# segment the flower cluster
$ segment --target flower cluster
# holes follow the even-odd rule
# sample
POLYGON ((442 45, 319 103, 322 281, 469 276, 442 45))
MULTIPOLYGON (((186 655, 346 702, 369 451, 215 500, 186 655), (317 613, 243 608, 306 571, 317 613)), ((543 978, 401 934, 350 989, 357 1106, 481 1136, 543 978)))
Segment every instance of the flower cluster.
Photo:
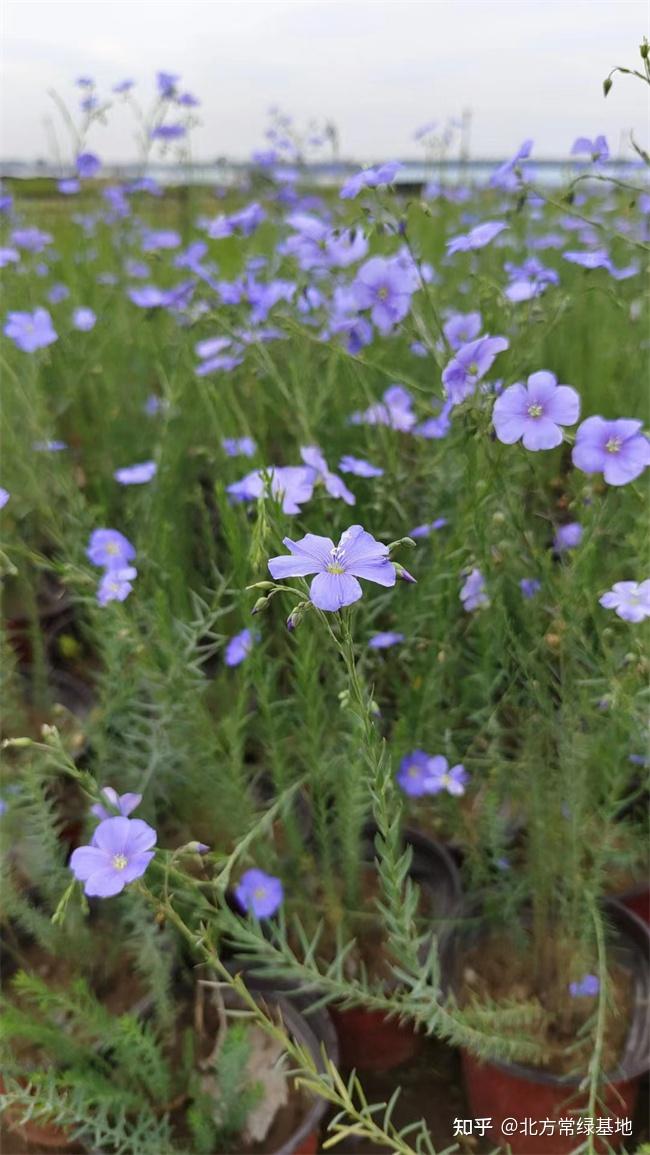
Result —
POLYGON ((93 565, 105 568, 97 590, 97 601, 102 608, 112 601, 124 601, 133 589, 132 583, 137 575, 137 570, 130 564, 136 557, 135 548, 121 532, 111 529, 96 529, 91 535, 86 554, 93 565))

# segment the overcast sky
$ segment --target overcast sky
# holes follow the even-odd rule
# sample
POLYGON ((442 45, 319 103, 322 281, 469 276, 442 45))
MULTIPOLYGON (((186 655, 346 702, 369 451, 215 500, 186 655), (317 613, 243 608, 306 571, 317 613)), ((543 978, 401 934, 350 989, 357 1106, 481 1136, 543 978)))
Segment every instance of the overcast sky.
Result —
MULTIPOLYGON (((362 159, 419 155, 412 133, 422 122, 456 116, 466 107, 472 110, 471 155, 493 157, 510 155, 526 136, 535 138, 537 156, 565 156, 576 136, 605 132, 614 151, 631 128, 646 147, 649 135, 647 89, 632 78, 618 78, 607 100, 602 99, 602 79, 615 64, 637 67, 639 42, 648 31, 648 0, 354 0, 3 0, 0 154, 4 157, 28 159, 49 154, 46 119, 54 110, 46 91, 52 87, 74 104, 80 98, 73 79, 82 73, 95 77, 102 93, 126 76, 135 79, 141 99, 150 101, 157 68, 182 74, 184 84, 201 99, 201 126, 196 132, 194 151, 201 160, 223 155, 243 158, 262 145, 267 109, 275 102, 303 124, 311 117, 329 118, 339 126, 342 156, 362 159)), ((131 122, 120 107, 107 128, 97 127, 90 143, 107 161, 134 157, 131 122)))

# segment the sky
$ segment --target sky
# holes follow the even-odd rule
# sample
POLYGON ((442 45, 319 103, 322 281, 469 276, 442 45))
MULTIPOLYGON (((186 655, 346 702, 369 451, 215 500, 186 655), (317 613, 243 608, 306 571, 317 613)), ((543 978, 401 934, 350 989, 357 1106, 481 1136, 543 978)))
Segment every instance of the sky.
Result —
MULTIPOLYGON (((52 158, 52 122, 64 156, 71 148, 48 90, 55 89, 74 110, 79 104, 76 76, 93 75, 102 94, 127 76, 137 81, 135 91, 146 107, 153 97, 156 69, 182 74, 183 84, 201 100, 200 123, 192 142, 195 158, 208 161, 222 155, 242 160, 263 145, 269 106, 277 104, 302 128, 313 118, 334 120, 339 131, 341 156, 360 160, 421 155, 412 134, 423 122, 445 120, 471 110, 471 156, 495 158, 510 156, 526 137, 534 138, 536 156, 565 157, 577 135, 606 134, 613 152, 626 145, 630 130, 645 148, 650 139, 647 87, 630 77, 618 77, 606 101, 601 82, 614 65, 637 67, 640 40, 650 32, 648 0, 293 0, 3 0, 1 39, 0 157, 10 159, 52 158)), ((108 127, 96 126, 88 144, 107 161, 136 159, 132 118, 123 106, 113 109, 108 127)))

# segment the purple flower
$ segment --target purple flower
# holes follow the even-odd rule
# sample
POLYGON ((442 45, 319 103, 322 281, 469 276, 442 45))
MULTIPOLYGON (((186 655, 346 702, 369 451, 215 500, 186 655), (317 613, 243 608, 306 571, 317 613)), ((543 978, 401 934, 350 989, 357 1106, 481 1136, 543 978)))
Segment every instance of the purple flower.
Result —
POLYGON ((222 447, 227 456, 232 457, 240 456, 251 457, 255 455, 257 447, 255 441, 249 437, 244 437, 240 438, 226 438, 222 440, 222 447))
POLYGON ((79 153, 76 159, 76 167, 80 178, 85 179, 90 179, 95 177, 99 172, 101 168, 101 160, 94 154, 89 152, 79 153))
POLYGON ((358 309, 363 310, 369 309, 372 322, 382 335, 388 334, 409 312, 412 294, 414 290, 412 273, 401 264, 398 260, 377 256, 364 263, 358 271, 352 287, 358 309))
POLYGON ((112 89, 113 93, 120 95, 129 92, 134 86, 135 82, 131 79, 126 79, 113 85, 112 89))
POLYGON ((253 501, 265 496, 268 487, 273 498, 281 503, 283 512, 290 515, 295 515, 301 512, 301 506, 312 497, 315 477, 313 469, 303 466, 276 467, 272 466, 267 469, 253 471, 239 481, 227 486, 227 491, 234 501, 253 501))
POLYGON ((252 913, 257 918, 271 917, 283 903, 284 893, 281 880, 258 869, 253 868, 245 871, 235 889, 235 897, 244 911, 252 913))
POLYGON ((396 776, 397 782, 407 795, 415 797, 422 796, 430 792, 429 788, 430 778, 430 756, 422 750, 415 750, 401 760, 396 776))
POLYGON ((0 248, 0 269, 6 267, 11 264, 20 263, 20 255, 17 249, 8 247, 0 248))
POLYGON ((613 609, 620 618, 628 622, 637 623, 650 617, 650 578, 639 583, 631 581, 616 582, 611 589, 599 599, 599 604, 605 608, 613 609))
POLYGON ((280 580, 290 577, 315 575, 310 588, 310 600, 321 610, 333 612, 358 601, 362 596, 362 589, 357 578, 362 578, 386 587, 392 587, 396 580, 396 570, 389 558, 388 548, 376 540, 359 525, 354 525, 344 532, 337 547, 330 538, 307 534, 298 543, 284 537, 283 544, 290 550, 290 556, 281 556, 270 559, 268 567, 273 579, 280 580))
POLYGON ((433 532, 445 527, 448 523, 448 518, 440 517, 429 523, 424 523, 415 527, 409 531, 409 536, 415 539, 427 538, 433 532))
POLYGON ((460 598, 466 611, 470 612, 489 604, 489 599, 485 587, 485 581, 481 572, 478 568, 474 568, 467 577, 460 591, 460 598))
POLYGON ((509 226, 503 221, 489 221, 478 225, 465 234, 460 234, 450 239, 447 243, 447 252, 450 256, 459 251, 471 251, 480 249, 486 246, 500 233, 509 226))
POLYGON ((117 530, 103 528, 92 531, 86 555, 93 565, 104 567, 109 570, 121 570, 137 556, 135 549, 125 536, 117 530))
POLYGON ((388 387, 383 396, 383 401, 369 407, 366 411, 353 414, 350 419, 352 424, 386 425, 393 429, 403 432, 411 432, 417 420, 412 408, 413 402, 410 392, 402 386, 398 384, 388 387))
POLYGON ((4 488, 0 486, 0 509, 4 508, 10 499, 10 493, 4 488))
POLYGON ((462 764, 457 764, 450 769, 446 758, 441 755, 431 756, 421 750, 416 750, 402 759, 396 777, 401 788, 410 796, 434 795, 444 790, 453 795, 460 796, 464 793, 468 776, 462 764))
POLYGON ((116 470, 113 475, 116 480, 122 485, 145 484, 152 480, 157 471, 157 464, 153 461, 147 461, 142 463, 136 464, 116 470))
POLYGON ((439 413, 434 417, 420 424, 414 429, 414 433, 419 436, 429 439, 441 439, 447 436, 451 428, 450 413, 454 406, 451 399, 447 399, 441 407, 439 413))
POLYGON ((584 154, 588 154, 593 161, 604 161, 608 159, 610 154, 607 142, 605 136, 601 134, 594 139, 584 137, 580 137, 576 139, 571 149, 571 156, 584 154))
POLYGON ((108 810, 102 803, 96 803, 91 806, 90 812, 102 821, 115 816, 115 812, 124 817, 128 817, 131 813, 142 801, 142 794, 126 793, 122 795, 118 795, 114 788, 108 786, 102 788, 100 792, 110 808, 108 810))
POLYGON ((325 458, 319 447, 315 446, 302 447, 300 451, 302 459, 307 466, 314 471, 314 483, 321 482, 329 495, 337 499, 341 499, 348 505, 356 504, 356 499, 340 477, 330 471, 325 458))
POLYGON ((109 568, 105 573, 99 583, 96 596, 98 604, 103 607, 114 601, 124 602, 133 589, 132 581, 137 577, 137 570, 132 566, 117 568, 109 568))
POLYGON ((598 977, 592 974, 585 974, 582 979, 576 982, 571 982, 568 989, 572 997, 593 997, 597 996, 600 990, 600 985, 598 977))
POLYGON ((208 338, 198 342, 195 347, 195 352, 201 359, 201 363, 195 370, 196 375, 202 377, 218 370, 229 371, 242 363, 243 359, 243 350, 241 345, 234 345, 230 337, 208 338))
POLYGON ((519 585, 523 596, 527 599, 531 599, 538 593, 541 588, 541 583, 538 579, 532 578, 524 578, 520 580, 519 585))
POLYGON ((562 442, 563 436, 561 426, 572 425, 580 418, 580 399, 578 393, 570 386, 557 384, 557 379, 553 373, 546 371, 538 371, 528 377, 527 385, 516 383, 506 389, 496 400, 493 412, 493 420, 497 436, 502 443, 510 445, 521 439, 525 448, 532 451, 554 448, 562 442))
POLYGON ((9 312, 4 328, 4 334, 12 340, 20 350, 31 353, 48 346, 57 340, 58 336, 53 326, 52 319, 48 311, 42 308, 37 308, 33 314, 26 312, 9 312))
POLYGON ((397 173, 403 166, 398 162, 386 162, 380 165, 363 170, 349 178, 342 187, 339 194, 342 199, 354 199, 363 188, 375 188, 384 185, 392 184, 397 173))
POLYGON ((621 486, 636 479, 650 463, 650 441, 641 433, 642 421, 628 419, 606 420, 598 415, 585 419, 578 429, 572 455, 574 466, 588 474, 602 472, 607 483, 614 486, 621 486))
POLYGON ((75 178, 67 178, 59 181, 57 187, 60 194, 67 196, 76 195, 80 190, 81 186, 79 181, 75 178))
POLYGON ((405 641, 405 635, 398 632, 386 631, 388 632, 380 632, 372 636, 368 643, 368 647, 372 649, 379 650, 386 649, 405 641))
POLYGON ((246 628, 228 641, 225 651, 224 662, 229 667, 233 667, 237 666, 247 658, 253 647, 256 637, 251 629, 246 628))
POLYGON ((582 540, 583 528, 581 524, 577 522, 572 522, 557 528, 553 543, 553 549, 558 553, 577 548, 582 540))
POLYGON ((96 324, 97 318, 92 309, 85 307, 79 307, 74 310, 72 321, 73 328, 80 331, 87 332, 92 330, 96 324))
POLYGON ((465 787, 469 777, 463 765, 459 764, 449 768, 447 759, 440 754, 429 758, 428 770, 427 793, 436 794, 445 791, 453 796, 462 796, 465 791, 465 787))
POLYGON ((344 455, 341 459, 338 467, 341 472, 348 473, 364 478, 370 478, 383 476, 384 470, 371 464, 366 460, 357 458, 349 455, 344 455))
POLYGON ((62 283, 57 283, 48 291, 48 301, 54 305, 59 303, 68 298, 70 294, 70 291, 66 285, 62 283))
POLYGON ((456 313, 450 316, 443 326, 443 331, 449 345, 455 350, 477 338, 481 330, 482 324, 482 318, 479 311, 467 314, 456 313))
POLYGON ((52 243, 53 237, 48 233, 44 232, 36 227, 26 227, 28 228, 16 229, 10 234, 10 242, 17 248, 36 253, 42 252, 46 247, 52 243))
POLYGON ((166 408, 166 401, 155 394, 150 394, 144 403, 143 410, 148 416, 155 416, 160 412, 166 408))
POLYGON ((492 173, 489 183, 491 187, 511 191, 515 190, 519 184, 517 169, 521 161, 529 158, 534 144, 533 139, 527 139, 522 144, 515 155, 501 165, 492 173))
POLYGON ((310 214, 295 212, 287 218, 288 224, 296 231, 283 244, 280 249, 282 253, 294 256, 300 267, 305 271, 338 267, 342 268, 347 267, 366 256, 368 249, 368 242, 361 230, 333 230, 329 224, 310 214))
POLYGON ((157 230, 147 228, 143 231, 141 245, 143 252, 151 252, 174 249, 180 246, 181 242, 180 235, 174 230, 169 229, 157 230))
POLYGON ((159 93, 164 98, 174 97, 177 85, 180 79, 180 75, 171 73, 164 71, 158 71, 156 77, 156 81, 159 93))
POLYGON ((509 343, 507 339, 499 336, 493 337, 486 335, 462 346, 457 350, 454 357, 443 370, 442 381, 449 399, 453 405, 459 404, 474 392, 477 384, 489 371, 498 353, 508 349, 509 343))
POLYGON ((87 896, 109 897, 120 893, 126 885, 143 875, 154 855, 152 848, 156 841, 156 831, 142 820, 120 816, 106 819, 98 824, 90 845, 77 848, 72 854, 69 865, 76 879, 84 882, 84 891, 87 896))
POLYGON ((184 124, 180 123, 171 123, 167 124, 162 124, 155 127, 150 134, 151 139, 156 140, 160 140, 165 142, 177 140, 183 138, 186 134, 186 128, 184 124))
POLYGON ((128 290, 128 295, 131 301, 140 308, 151 308, 160 307, 166 304, 168 295, 166 290, 163 290, 153 285, 146 285, 139 288, 132 288, 128 290))

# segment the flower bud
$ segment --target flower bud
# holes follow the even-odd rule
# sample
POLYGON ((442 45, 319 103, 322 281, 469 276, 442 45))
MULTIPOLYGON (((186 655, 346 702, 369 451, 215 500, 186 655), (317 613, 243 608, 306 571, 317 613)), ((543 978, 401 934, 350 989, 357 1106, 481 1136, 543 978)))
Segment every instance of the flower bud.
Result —
POLYGON ((302 601, 292 610, 287 619, 286 624, 287 629, 292 632, 299 626, 309 606, 310 602, 302 601))
POLYGON ((254 605, 251 612, 253 616, 263 611, 267 606, 270 600, 268 596, 263 596, 258 599, 254 605))
POLYGON ((264 590, 268 591, 274 588, 274 583, 270 581, 261 581, 245 587, 248 591, 255 590, 264 590))
POLYGON ((410 537, 407 536, 390 543, 387 548, 390 555, 398 549, 403 546, 407 548, 416 548, 416 542, 410 537))
POLYGON ((612 79, 608 77, 603 82, 603 88, 604 96, 607 97, 613 85, 612 79))
POLYGON ((404 567, 397 563, 393 563, 395 567, 397 578, 406 582, 413 584, 417 584, 416 579, 404 567))

